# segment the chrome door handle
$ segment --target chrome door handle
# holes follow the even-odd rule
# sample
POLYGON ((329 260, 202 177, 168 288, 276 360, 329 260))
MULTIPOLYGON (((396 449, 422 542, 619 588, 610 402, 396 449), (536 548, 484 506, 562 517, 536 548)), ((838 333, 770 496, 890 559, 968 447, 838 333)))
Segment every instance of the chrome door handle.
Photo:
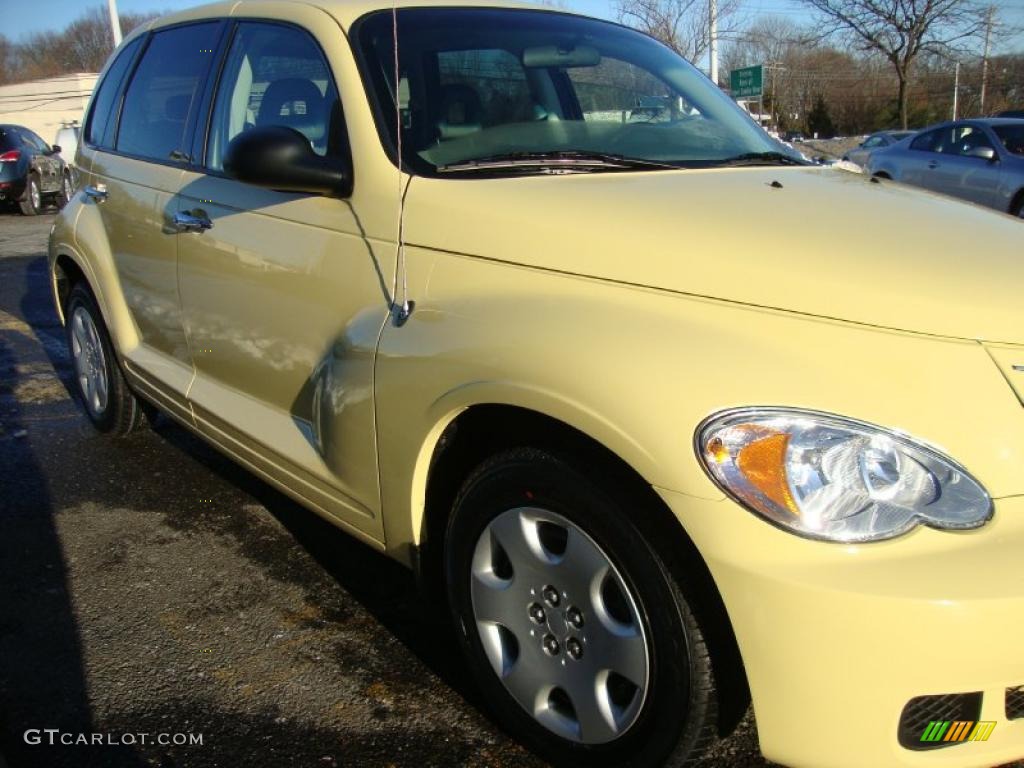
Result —
POLYGON ((929 161, 928 166, 930 169, 934 169, 938 167, 939 163, 938 162, 933 160, 934 161, 929 161))
POLYGON ((98 203, 101 203, 108 199, 107 185, 101 184, 94 185, 87 185, 83 190, 86 196, 98 203))
POLYGON ((212 221, 204 216, 197 216, 187 212, 179 212, 174 215, 173 220, 174 229, 179 233, 188 232, 201 232, 212 228, 212 221))

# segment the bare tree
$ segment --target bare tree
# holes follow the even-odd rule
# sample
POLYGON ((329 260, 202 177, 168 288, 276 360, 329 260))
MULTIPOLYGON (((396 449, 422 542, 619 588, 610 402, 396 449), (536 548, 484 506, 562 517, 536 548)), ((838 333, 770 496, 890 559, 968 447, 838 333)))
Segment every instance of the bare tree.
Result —
POLYGON ((964 47, 972 39, 977 39, 986 24, 985 11, 973 0, 802 0, 820 15, 825 35, 839 34, 851 37, 862 50, 880 54, 890 63, 896 76, 898 87, 897 99, 900 123, 904 129, 908 127, 908 93, 913 69, 919 56, 925 52, 942 53, 964 47))
MULTIPOLYGON (((617 0, 615 7, 620 21, 644 32, 661 41, 695 65, 707 53, 710 43, 710 5, 708 0, 617 0)), ((718 27, 718 38, 723 39, 734 33, 739 27, 738 0, 719 0, 717 9, 718 27)))
MULTIPOLYGON (((88 9, 61 31, 45 31, 26 36, 15 44, 0 36, 0 83, 50 77, 77 72, 99 72, 112 51, 113 45, 108 16, 104 7, 96 6, 88 9)), ((122 14, 120 18, 122 33, 127 34, 137 26, 159 15, 152 13, 139 14, 122 14)))

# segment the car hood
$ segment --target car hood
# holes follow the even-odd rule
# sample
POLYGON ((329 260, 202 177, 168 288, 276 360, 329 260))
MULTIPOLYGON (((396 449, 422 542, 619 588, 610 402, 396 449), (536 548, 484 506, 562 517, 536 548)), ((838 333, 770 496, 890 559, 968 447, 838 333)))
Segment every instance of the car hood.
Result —
POLYGON ((409 244, 675 292, 915 332, 991 341, 1024 343, 1024 224, 1008 215, 886 182, 872 183, 864 175, 820 167, 760 167, 746 168, 464 179, 414 178, 406 195, 405 239, 409 244))

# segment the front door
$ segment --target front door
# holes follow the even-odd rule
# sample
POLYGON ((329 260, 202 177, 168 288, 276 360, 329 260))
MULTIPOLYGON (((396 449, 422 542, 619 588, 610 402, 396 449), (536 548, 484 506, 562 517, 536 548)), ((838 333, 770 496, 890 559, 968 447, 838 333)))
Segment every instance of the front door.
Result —
MULTIPOLYGON (((390 278, 385 276, 394 245, 379 246, 364 235, 352 200, 276 192, 237 182, 223 175, 223 153, 232 138, 252 126, 283 125, 302 132, 319 155, 348 152, 337 85, 317 40, 301 26, 269 21, 240 21, 233 29, 216 94, 212 98, 207 141, 198 152, 204 171, 186 171, 176 208, 204 228, 179 234, 179 274, 182 308, 197 375, 189 394, 198 428, 317 508, 372 539, 382 539, 377 471, 373 391, 373 365, 377 340, 388 315, 390 278)), ((313 9, 295 9, 302 14, 322 13, 313 9)))

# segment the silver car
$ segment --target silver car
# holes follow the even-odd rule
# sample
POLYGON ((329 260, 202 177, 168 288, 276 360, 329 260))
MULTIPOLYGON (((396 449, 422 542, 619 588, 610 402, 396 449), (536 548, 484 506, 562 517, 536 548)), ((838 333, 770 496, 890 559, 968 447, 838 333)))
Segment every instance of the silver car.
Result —
POLYGON ((842 159, 865 168, 868 159, 872 152, 887 147, 916 134, 916 131, 907 131, 889 130, 874 133, 866 137, 861 144, 845 153, 842 159))
POLYGON ((868 161, 867 172, 874 177, 889 179, 958 197, 1024 218, 1024 119, 987 118, 948 122, 925 130, 892 146, 873 152, 868 161))

